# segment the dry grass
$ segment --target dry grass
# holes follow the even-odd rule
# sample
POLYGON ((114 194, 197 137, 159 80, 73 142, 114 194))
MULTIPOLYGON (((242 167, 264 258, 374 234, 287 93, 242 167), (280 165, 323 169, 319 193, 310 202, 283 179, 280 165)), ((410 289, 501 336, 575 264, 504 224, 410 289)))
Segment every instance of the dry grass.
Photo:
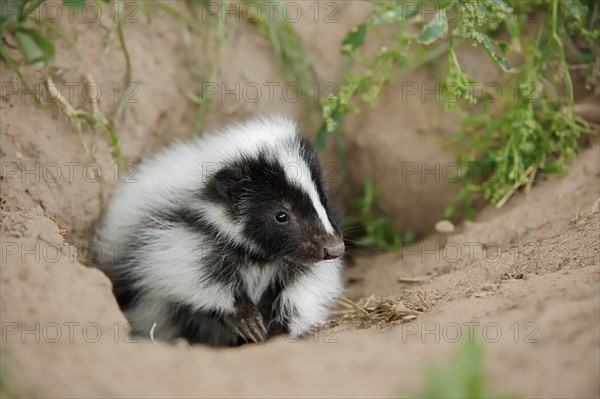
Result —
POLYGON ((339 327, 346 329, 364 329, 374 327, 381 329, 387 329, 396 325, 413 320, 423 312, 407 308, 401 299, 392 297, 378 298, 372 295, 356 302, 344 297, 339 298, 338 303, 345 308, 335 312, 335 316, 327 325, 328 328, 339 327))

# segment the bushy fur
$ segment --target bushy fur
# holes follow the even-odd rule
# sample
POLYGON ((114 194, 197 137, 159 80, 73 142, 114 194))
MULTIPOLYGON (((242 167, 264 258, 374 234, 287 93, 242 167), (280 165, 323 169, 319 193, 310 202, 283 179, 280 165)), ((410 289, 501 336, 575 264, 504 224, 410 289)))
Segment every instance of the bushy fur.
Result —
POLYGON ((155 337, 166 340, 180 337, 213 345, 237 345, 249 339, 246 329, 249 322, 250 338, 260 340, 278 333, 301 335, 326 320, 329 310, 342 289, 340 278, 342 263, 338 256, 343 243, 336 218, 324 190, 322 172, 313 146, 299 134, 293 121, 278 117, 251 121, 233 126, 219 133, 190 141, 175 143, 143 162, 136 174, 120 184, 93 239, 99 249, 96 263, 112 280, 115 294, 124 312, 139 334, 147 334, 156 321, 155 337), (281 212, 288 214, 287 223, 280 223, 274 216, 281 212), (261 336, 258 324, 264 323, 267 332, 261 336), (335 255, 326 257, 327 251, 328 246, 335 255))

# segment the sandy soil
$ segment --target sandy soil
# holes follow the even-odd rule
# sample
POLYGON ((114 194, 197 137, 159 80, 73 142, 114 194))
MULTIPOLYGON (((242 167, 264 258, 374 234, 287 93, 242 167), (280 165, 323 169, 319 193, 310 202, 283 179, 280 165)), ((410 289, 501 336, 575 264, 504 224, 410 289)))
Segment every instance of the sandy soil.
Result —
MULTIPOLYGON (((474 221, 460 224, 452 235, 434 235, 398 253, 359 257, 346 271, 346 296, 361 305, 369 296, 371 305, 386 297, 400 316, 376 325, 344 310, 328 329, 296 343, 282 337, 264 344, 224 350, 132 340, 105 275, 86 264, 86 239, 115 185, 114 162, 107 137, 84 133, 81 138, 57 105, 36 106, 30 97, 4 94, 0 103, 2 256, 0 271, 1 397, 237 397, 395 397, 422 387, 425 366, 447 362, 458 330, 463 337, 476 322, 476 336, 485 343, 485 374, 490 391, 527 397, 600 397, 600 143, 582 151, 567 176, 543 177, 529 193, 518 193, 503 209, 485 208, 474 221)), ((385 92, 380 109, 352 117, 346 125, 353 168, 351 177, 340 179, 334 189, 344 198, 351 198, 365 176, 374 178, 399 227, 429 232, 454 190, 450 185, 432 180, 395 182, 404 162, 443 163, 454 159, 438 142, 452 127, 452 116, 429 117, 438 106, 398 100, 393 86, 385 92)), ((189 55, 207 69, 201 40, 192 41, 192 53, 184 48, 182 23, 157 10, 150 26, 141 14, 126 29, 139 101, 126 107, 123 120, 117 122, 125 157, 133 162, 171 140, 189 136, 195 108, 185 100, 167 72, 173 69, 188 88, 199 89, 200 84, 185 65, 189 55)), ((107 13, 101 22, 57 20, 57 26, 75 37, 82 59, 67 45, 58 40, 56 67, 64 71, 57 82, 86 82, 86 73, 104 89, 100 107, 110 117, 117 109, 110 86, 122 82, 125 64, 117 39, 103 30, 113 26, 107 13)), ((220 76, 224 82, 285 82, 274 61, 268 42, 249 23, 238 23, 228 30, 220 76)), ((312 17, 297 23, 322 82, 338 80, 340 68, 337 46, 346 30, 364 18, 369 8, 357 3, 339 3, 339 24, 315 23, 312 17)), ((205 122, 209 129, 262 112, 285 112, 309 124, 301 103, 285 102, 279 90, 274 103, 265 97, 256 103, 226 99, 213 101, 205 122)), ((2 88, 17 81, 2 63, 2 88)), ((90 110, 81 90, 75 90, 73 103, 90 110)), ((405 80, 430 81, 429 72, 419 70, 405 80)), ((34 81, 44 78, 44 71, 28 70, 26 76, 34 81)), ((300 3, 306 12, 311 3, 300 3)))

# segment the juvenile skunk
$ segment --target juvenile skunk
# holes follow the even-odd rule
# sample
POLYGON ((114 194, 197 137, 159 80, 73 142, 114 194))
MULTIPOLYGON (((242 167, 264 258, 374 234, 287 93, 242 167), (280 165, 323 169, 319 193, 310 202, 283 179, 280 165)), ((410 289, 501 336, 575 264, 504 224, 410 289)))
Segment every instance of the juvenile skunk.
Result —
POLYGON ((341 273, 344 244, 335 211, 325 192, 322 170, 315 150, 308 140, 300 135, 294 122, 280 116, 235 125, 216 134, 172 145, 142 163, 133 181, 121 183, 110 203, 93 239, 99 250, 96 263, 112 280, 114 293, 121 307, 137 333, 147 335, 155 322, 155 338, 166 340, 182 337, 189 341, 218 346, 229 346, 260 341, 280 333, 301 336, 326 319, 335 299, 342 291, 341 273))

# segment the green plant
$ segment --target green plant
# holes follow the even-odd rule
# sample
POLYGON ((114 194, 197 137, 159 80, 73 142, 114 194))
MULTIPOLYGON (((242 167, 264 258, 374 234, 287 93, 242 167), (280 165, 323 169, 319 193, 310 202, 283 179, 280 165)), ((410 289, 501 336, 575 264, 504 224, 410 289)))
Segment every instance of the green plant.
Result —
POLYGON ((295 82, 302 94, 302 99, 305 100, 305 104, 309 110, 318 110, 319 106, 318 102, 314 100, 314 86, 317 81, 316 73, 308 57, 306 57, 301 39, 294 30, 291 22, 283 16, 282 5, 280 2, 272 2, 267 4, 273 6, 273 18, 267 18, 268 13, 263 8, 262 2, 254 0, 246 0, 248 3, 254 5, 248 10, 258 10, 257 15, 250 15, 251 20, 259 27, 268 39, 271 45, 277 64, 289 82, 295 82))
POLYGON ((471 203, 475 195, 482 195, 492 203, 502 206, 518 188, 529 184, 537 172, 564 172, 567 164, 575 155, 580 135, 593 131, 588 124, 573 113, 575 101, 571 76, 564 48, 576 39, 586 41, 589 51, 579 52, 580 64, 591 71, 600 56, 598 17, 598 2, 583 0, 539 0, 528 3, 526 9, 517 1, 493 0, 423 0, 415 2, 393 1, 374 2, 373 12, 367 20, 347 33, 342 43, 341 53, 355 68, 346 75, 338 93, 328 96, 323 102, 324 121, 316 137, 321 149, 339 128, 345 114, 358 111, 360 102, 375 107, 383 87, 407 71, 447 54, 446 72, 439 100, 446 102, 446 107, 462 110, 463 126, 452 138, 462 168, 458 176, 463 182, 456 199, 444 210, 446 218, 452 214, 457 203, 461 203, 467 217, 473 217, 471 203), (499 99, 477 94, 473 88, 484 86, 468 75, 461 66, 457 49, 462 43, 480 47, 504 73, 504 80, 498 83, 504 95, 499 99), (379 39, 380 50, 373 56, 366 55, 362 48, 369 32, 385 27, 394 29, 395 34, 392 40, 379 39), (540 17, 536 35, 527 35, 523 30, 533 14, 540 17), (422 20, 423 10, 437 10, 426 23, 422 20), (514 67, 508 60, 508 55, 524 60, 514 67), (498 38, 506 34, 510 39, 507 44, 498 38))
MULTIPOLYGON (((201 26, 196 22, 198 10, 202 10, 203 14, 208 16, 204 27, 203 52, 210 65, 208 74, 204 73, 194 57, 186 56, 185 63, 191 73, 198 82, 216 82, 219 76, 222 48, 225 37, 225 22, 226 0, 221 0, 214 3, 207 0, 187 0, 185 4, 192 17, 185 15, 167 2, 162 0, 157 0, 152 3, 170 15, 184 23, 187 28, 183 42, 188 53, 192 54, 191 46, 192 36, 198 34, 201 26), (208 43, 215 24, 216 24, 215 50, 210 54, 208 43), (208 8, 213 6, 217 6, 217 12, 208 8)), ((203 90, 198 94, 184 86, 176 72, 169 71, 179 89, 186 98, 197 106, 193 131, 194 135, 199 135, 203 132, 205 115, 211 99, 210 92, 203 90)), ((150 22, 150 13, 146 2, 138 1, 144 8, 150 22)))
POLYGON ((363 196, 354 200, 354 206, 359 214, 346 217, 343 221, 342 228, 346 229, 352 226, 359 225, 365 230, 363 236, 353 242, 360 246, 381 249, 379 250, 391 251, 399 248, 403 245, 411 242, 415 239, 412 231, 407 231, 402 235, 397 231, 393 227, 388 219, 377 215, 386 210, 381 202, 379 193, 375 190, 371 181, 367 180, 365 183, 363 196))
MULTIPOLYGON (((10 37, 16 44, 26 66, 40 64, 47 67, 54 60, 55 54, 55 46, 52 41, 38 26, 43 27, 74 45, 59 29, 34 16, 34 12, 40 7, 45 0, 4 0, 0 10, 0 34, 2 38, 0 45, 0 57, 12 69, 19 79, 23 87, 34 96, 36 102, 41 104, 41 100, 19 69, 18 61, 12 56, 7 47, 13 47, 8 41, 10 37)), ((105 117, 94 102, 92 113, 73 108, 60 94, 51 78, 46 78, 45 83, 51 96, 63 109, 68 118, 73 123, 81 137, 82 129, 82 123, 89 126, 91 130, 97 133, 103 131, 109 136, 115 157, 119 163, 123 167, 125 163, 120 147, 117 133, 111 122, 105 117)), ((123 109, 131 87, 131 65, 124 35, 122 4, 117 1, 117 27, 119 38, 126 60, 126 92, 120 102, 115 119, 118 119, 123 109)), ((86 4, 86 0, 63 0, 63 5, 78 11, 83 10, 86 4)), ((101 0, 108 4, 110 0, 101 0)))
MULTIPOLYGON (((308 111, 319 112, 319 102, 314 100, 318 94, 315 90, 316 74, 310 60, 306 57, 300 37, 294 30, 290 21, 283 17, 282 7, 279 2, 267 2, 267 6, 273 9, 272 15, 264 9, 265 1, 244 0, 250 6, 233 8, 244 14, 236 17, 243 18, 255 25, 268 40, 274 55, 276 63, 288 81, 294 83, 299 91, 299 95, 303 100, 308 111)), ((208 74, 202 74, 196 62, 188 59, 187 65, 198 80, 204 82, 218 82, 221 62, 221 53, 226 31, 227 2, 223 0, 216 2, 187 0, 187 6, 193 16, 197 7, 201 8, 204 16, 208 16, 203 32, 204 38, 204 51, 210 55, 211 60, 208 74), (208 48, 208 40, 216 24, 215 49, 211 55, 208 48)), ((186 98, 197 105, 196 119, 193 130, 196 135, 202 134, 204 125, 204 116, 211 99, 210 93, 204 90, 196 93, 184 87, 177 76, 173 73, 176 83, 186 98)), ((187 17, 164 1, 158 0, 154 3, 164 11, 185 23, 191 32, 198 33, 199 29, 198 25, 194 20, 187 17)))
POLYGON ((442 399, 459 398, 479 399, 492 398, 509 398, 512 396, 493 394, 486 390, 484 375, 484 352, 483 345, 474 339, 474 341, 464 340, 453 354, 450 360, 450 364, 445 367, 429 367, 425 372, 425 385, 423 390, 409 397, 416 398, 442 399))
MULTIPOLYGON (((2 42, 0 42, 0 58, 9 65, 18 77, 21 83, 28 91, 33 92, 28 82, 26 81, 18 67, 17 61, 13 58, 7 48, 10 45, 7 40, 7 36, 13 39, 24 58, 24 62, 28 65, 40 63, 47 64, 53 60, 55 53, 54 44, 41 32, 28 24, 28 18, 40 5, 43 1, 38 0, 29 2, 28 0, 6 0, 0 8, 0 35, 2 35, 2 42)), ((35 102, 40 102, 39 96, 34 94, 35 102)))
MULTIPOLYGON (((125 168, 125 160, 121 151, 117 134, 112 124, 99 109, 96 102, 92 102, 93 109, 92 114, 81 109, 74 108, 62 95, 56 88, 56 84, 49 77, 46 81, 46 85, 48 89, 49 96, 61 106, 63 111, 67 117, 72 123, 78 131, 82 147, 87 148, 81 138, 83 131, 83 126, 88 126, 94 133, 106 132, 109 136, 113 150, 114 155, 118 162, 121 168, 125 168)), ((88 76, 88 82, 93 83, 92 79, 88 76)))
MULTIPOLYGON (((545 2, 539 1, 539 10, 548 12, 542 17, 538 31, 533 40, 527 40, 518 33, 521 28, 518 24, 511 27, 513 41, 519 40, 525 60, 516 72, 503 83, 504 90, 512 92, 507 101, 499 104, 484 103, 484 114, 465 116, 462 130, 453 137, 463 150, 459 151, 459 161, 465 166, 463 184, 456 201, 461 201, 468 216, 472 214, 469 206, 474 195, 481 194, 492 203, 501 208, 519 187, 530 184, 538 171, 550 173, 567 171, 567 163, 575 157, 579 136, 593 131, 588 124, 573 113, 575 101, 569 68, 563 47, 563 42, 571 41, 568 26, 577 27, 571 34, 589 38, 591 47, 597 55, 599 48, 595 41, 600 35, 600 29, 588 30, 582 23, 583 15, 589 11, 584 3, 578 1, 566 2, 545 2)), ((453 212, 454 202, 445 209, 446 217, 453 212)), ((595 63, 594 56, 583 61, 587 63, 595 63)), ((598 12, 595 5, 593 15, 598 12)))

